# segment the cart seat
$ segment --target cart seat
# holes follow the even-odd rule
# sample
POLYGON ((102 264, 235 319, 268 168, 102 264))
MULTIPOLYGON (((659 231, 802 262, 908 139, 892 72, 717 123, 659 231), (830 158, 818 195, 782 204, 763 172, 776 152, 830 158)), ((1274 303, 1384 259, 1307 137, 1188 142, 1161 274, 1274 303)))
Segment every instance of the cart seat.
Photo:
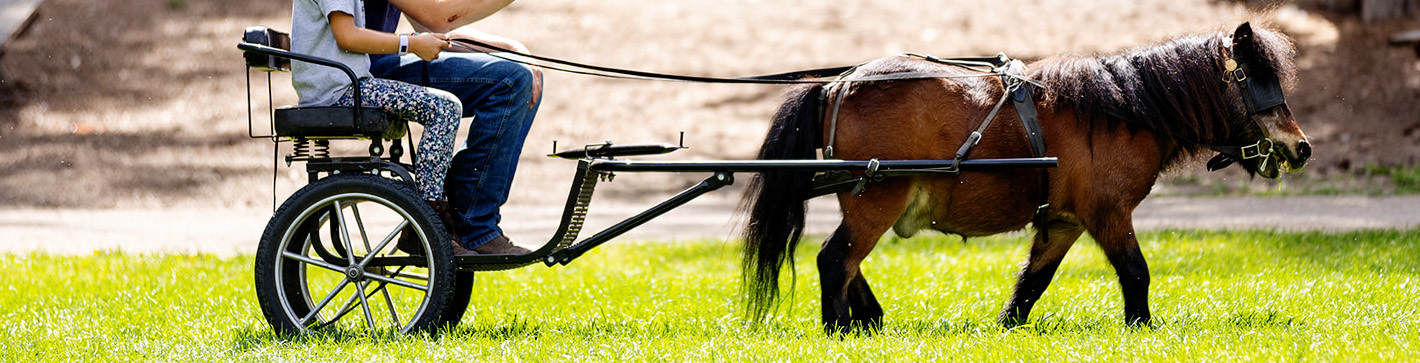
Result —
POLYGON ((400 138, 407 132, 407 122, 390 116, 383 109, 366 107, 361 109, 358 117, 354 116, 355 111, 354 107, 332 106, 328 107, 284 107, 274 110, 274 127, 276 135, 286 137, 312 139, 365 139, 379 137, 389 140, 400 138))

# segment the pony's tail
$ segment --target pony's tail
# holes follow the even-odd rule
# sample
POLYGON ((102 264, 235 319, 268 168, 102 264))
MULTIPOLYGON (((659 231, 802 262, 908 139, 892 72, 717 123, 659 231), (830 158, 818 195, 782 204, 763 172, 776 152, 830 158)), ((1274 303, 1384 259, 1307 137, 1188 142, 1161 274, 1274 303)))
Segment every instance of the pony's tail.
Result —
MULTIPOLYGON (((793 252, 804 229, 808 190, 814 173, 810 171, 775 170, 760 172, 751 180, 741 205, 741 210, 747 212, 748 219, 743 231, 742 277, 745 290, 747 310, 751 323, 758 323, 772 310, 780 292, 778 284, 782 265, 788 262, 792 275, 793 267, 793 252)), ((758 156, 762 160, 789 159, 815 159, 821 133, 820 97, 823 85, 809 85, 792 89, 788 94, 788 99, 777 112, 758 156)))

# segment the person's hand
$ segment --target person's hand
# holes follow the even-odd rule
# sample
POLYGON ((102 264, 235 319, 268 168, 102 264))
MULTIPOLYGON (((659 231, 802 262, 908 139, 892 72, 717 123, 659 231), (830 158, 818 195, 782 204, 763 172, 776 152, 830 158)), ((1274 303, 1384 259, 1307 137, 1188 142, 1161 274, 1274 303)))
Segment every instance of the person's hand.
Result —
POLYGON ((538 102, 541 96, 543 84, 543 73, 540 67, 534 66, 529 66, 533 76, 532 94, 529 109, 533 108, 538 102))
POLYGON ((409 52, 415 54, 425 61, 431 61, 438 58, 441 51, 452 47, 447 35, 440 33, 420 33, 409 36, 409 52))

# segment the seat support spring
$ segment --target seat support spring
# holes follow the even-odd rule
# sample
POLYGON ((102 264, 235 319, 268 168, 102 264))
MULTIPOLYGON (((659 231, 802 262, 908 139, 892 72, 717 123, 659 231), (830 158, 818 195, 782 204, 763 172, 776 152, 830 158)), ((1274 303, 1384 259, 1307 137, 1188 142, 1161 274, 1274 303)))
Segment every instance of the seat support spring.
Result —
POLYGON ((304 138, 296 138, 293 143, 293 153, 286 157, 288 163, 292 161, 301 160, 326 159, 330 157, 330 149, 329 140, 311 140, 304 138))

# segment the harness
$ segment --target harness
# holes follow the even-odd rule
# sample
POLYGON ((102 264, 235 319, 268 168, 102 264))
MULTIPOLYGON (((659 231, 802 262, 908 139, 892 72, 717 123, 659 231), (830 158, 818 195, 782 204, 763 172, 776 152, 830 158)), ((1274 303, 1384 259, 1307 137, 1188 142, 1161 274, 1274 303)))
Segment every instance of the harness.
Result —
MULTIPOLYGON (((967 159, 1001 109, 1008 101, 1013 105, 1022 124, 1034 157, 1045 157, 1046 147, 1034 102, 1034 89, 1044 86, 1025 76, 1026 65, 1019 60, 1009 58, 1003 52, 996 57, 974 58, 939 58, 928 55, 908 53, 903 56, 922 59, 930 62, 964 68, 980 73, 966 77, 999 77, 1005 91, 979 126, 970 134, 954 155, 952 167, 935 171, 953 176, 960 173, 960 162, 967 159)), ((868 181, 879 181, 888 175, 875 169, 870 166, 862 177, 856 178, 845 172, 828 172, 815 177, 814 196, 843 191, 843 187, 852 184, 851 194, 857 195, 862 193, 868 181)), ((839 113, 848 90, 842 80, 853 73, 856 67, 841 73, 836 81, 825 87, 819 96, 821 100, 832 101, 832 108, 828 113, 829 124, 828 137, 823 146, 824 159, 832 159, 836 153, 835 144, 839 113)), ((1049 171, 1042 168, 1041 187, 1042 192, 1032 223, 1043 231, 1048 218, 1049 196, 1049 171)), ((914 72, 890 74, 902 77, 890 79, 915 79, 914 72)), ((1042 237, 1048 242, 1048 232, 1041 232, 1042 237)), ((860 81, 865 77, 859 77, 851 81, 860 81)))
MULTIPOLYGON (((849 83, 898 80, 964 78, 995 76, 1001 79, 1005 92, 979 127, 958 150, 951 166, 939 168, 879 170, 881 164, 876 159, 870 160, 867 169, 861 178, 846 172, 826 172, 814 176, 808 198, 849 191, 856 195, 863 191, 868 181, 879 181, 890 175, 927 174, 958 175, 961 165, 1005 103, 1010 99, 1022 122, 1034 156, 1038 158, 1044 157, 1046 150, 1034 102, 1034 88, 1045 86, 1026 77, 1024 63, 1001 54, 993 57, 943 58, 910 53, 903 55, 941 64, 954 66, 977 72, 973 74, 934 72, 906 72, 866 76, 847 79, 859 66, 827 68, 758 76, 730 78, 674 75, 598 66, 519 52, 475 40, 455 38, 450 40, 452 45, 469 50, 484 48, 512 54, 525 59, 507 57, 493 53, 489 55, 518 63, 533 65, 527 59, 533 59, 566 67, 543 64, 536 66, 570 73, 622 79, 657 80, 705 83, 760 84, 827 84, 820 95, 821 101, 830 97, 829 90, 834 89, 838 94, 831 113, 829 138, 824 145, 824 157, 829 160, 834 154, 838 114, 849 83)), ((1042 170, 1042 193, 1034 219, 1035 226, 1044 228, 1049 197, 1049 171, 1042 170)), ((820 107, 818 115, 823 116, 824 110, 820 107)))

